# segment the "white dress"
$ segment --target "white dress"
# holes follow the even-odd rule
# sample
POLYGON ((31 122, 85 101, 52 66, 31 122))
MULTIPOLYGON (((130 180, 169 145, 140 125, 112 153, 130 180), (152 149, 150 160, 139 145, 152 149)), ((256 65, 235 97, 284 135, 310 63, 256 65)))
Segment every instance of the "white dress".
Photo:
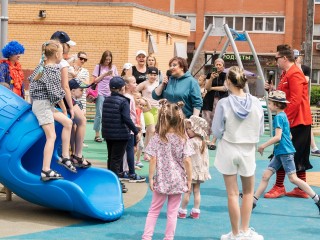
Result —
POLYGON ((204 151, 205 152, 201 153, 202 141, 198 137, 194 137, 190 139, 189 140, 194 149, 195 153, 191 156, 192 164, 192 182, 195 183, 201 183, 209 179, 211 179, 211 176, 209 172, 209 155, 207 146, 205 145, 204 151))

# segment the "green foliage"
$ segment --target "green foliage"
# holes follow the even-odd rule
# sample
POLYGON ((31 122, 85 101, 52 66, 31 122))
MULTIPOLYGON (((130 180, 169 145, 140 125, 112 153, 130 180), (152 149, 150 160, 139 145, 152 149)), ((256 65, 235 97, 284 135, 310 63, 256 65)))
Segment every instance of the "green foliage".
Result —
POLYGON ((312 86, 311 89, 311 96, 310 105, 317 105, 318 101, 320 104, 320 86, 312 86))

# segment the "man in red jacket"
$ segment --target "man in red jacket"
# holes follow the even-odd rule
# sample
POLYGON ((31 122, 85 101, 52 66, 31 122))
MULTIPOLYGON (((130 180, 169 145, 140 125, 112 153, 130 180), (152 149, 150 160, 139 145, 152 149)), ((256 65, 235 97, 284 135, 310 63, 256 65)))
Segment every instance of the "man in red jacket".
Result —
MULTIPOLYGON (((292 134, 292 141, 296 151, 294 158, 298 177, 304 181, 306 181, 306 170, 313 168, 309 160, 310 149, 311 129, 312 119, 309 99, 308 84, 303 73, 295 64, 293 51, 289 45, 278 45, 275 59, 279 68, 283 71, 280 77, 280 82, 277 89, 286 92, 287 100, 290 102, 285 110, 287 116, 289 121, 291 134, 292 134)), ((285 195, 291 197, 308 198, 308 195, 303 191, 297 187, 290 192, 286 192, 284 185, 285 172, 282 167, 277 173, 276 183, 270 191, 264 195, 265 198, 277 198, 285 195)), ((267 84, 266 87, 270 87, 267 84)))

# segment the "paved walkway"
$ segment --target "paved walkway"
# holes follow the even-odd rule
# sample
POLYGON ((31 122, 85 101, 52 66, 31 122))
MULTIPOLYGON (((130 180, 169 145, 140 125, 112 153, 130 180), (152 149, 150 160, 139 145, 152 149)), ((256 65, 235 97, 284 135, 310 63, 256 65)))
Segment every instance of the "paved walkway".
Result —
MULTIPOLYGON (((75 218, 67 212, 54 210, 38 206, 27 202, 14 195, 11 202, 5 201, 5 195, 0 193, 0 239, 30 239, 34 240, 50 239, 54 240, 59 239, 77 240, 82 239, 140 239, 143 230, 145 219, 151 200, 152 195, 146 183, 128 183, 129 192, 124 195, 125 213, 119 220, 111 223, 105 223, 75 218)), ((320 217, 316 207, 311 199, 297 199, 285 197, 278 199, 261 199, 252 216, 252 226, 267 239, 289 239, 294 240, 315 239, 320 231, 320 217)), ((199 220, 186 219, 178 221, 176 240, 190 239, 205 240, 220 239, 221 234, 230 231, 230 224, 228 219, 227 200, 222 177, 215 169, 211 166, 212 179, 203 184, 201 188, 202 197, 201 216, 199 220)), ((92 124, 88 124, 85 142, 89 147, 85 149, 85 156, 90 159, 94 159, 93 164, 97 167, 106 167, 106 143, 94 143, 93 138, 92 124)), ((320 157, 311 157, 311 161, 314 167, 308 174, 308 181, 316 192, 320 193, 320 157)), ((259 182, 262 174, 268 162, 265 157, 271 153, 272 149, 270 146, 262 157, 257 154, 257 175, 256 186, 259 182)), ((165 211, 161 212, 155 234, 154 239, 162 239, 165 226, 165 211)), ((141 170, 136 172, 147 177, 148 164, 141 170)), ((210 162, 212 166, 215 155, 215 151, 210 151, 210 162)), ((294 186, 286 181, 286 187, 289 192, 294 186)), ((263 136, 262 141, 266 140, 269 136, 263 136)), ((320 142, 318 136, 315 141, 320 142)), ((273 177, 269 189, 274 181, 273 177)))

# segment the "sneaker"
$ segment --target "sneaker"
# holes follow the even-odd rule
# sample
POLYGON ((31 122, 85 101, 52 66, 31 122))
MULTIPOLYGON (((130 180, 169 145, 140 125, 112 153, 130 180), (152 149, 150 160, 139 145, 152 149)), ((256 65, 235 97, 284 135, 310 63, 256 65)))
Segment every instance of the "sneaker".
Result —
POLYGON ((181 219, 185 219, 187 216, 187 209, 185 209, 179 208, 177 217, 181 219))
POLYGON ((135 165, 135 170, 141 170, 141 168, 139 166, 135 165))
POLYGON ((242 240, 241 236, 243 235, 240 234, 236 235, 236 236, 232 234, 234 233, 230 232, 227 234, 225 234, 221 236, 220 240, 242 240))
POLYGON ((136 164, 134 164, 140 168, 143 168, 144 166, 145 165, 141 162, 136 162, 136 164))
POLYGON ((88 148, 90 146, 86 144, 84 142, 83 144, 83 148, 88 148))
POLYGON ((319 210, 319 216, 320 214, 320 200, 316 203, 315 203, 319 210))
POLYGON ((257 204, 253 202, 252 211, 257 205, 257 204))
POLYGON ((129 181, 130 177, 129 179, 129 176, 127 172, 122 172, 118 174, 119 180, 124 181, 129 181))
POLYGON ((311 149, 311 155, 315 156, 319 156, 320 158, 320 150, 316 149, 318 150, 312 151, 311 149))
POLYGON ((309 198, 309 195, 302 190, 297 187, 295 187, 291 192, 287 192, 285 195, 289 197, 305 198, 309 198))
POLYGON ((128 191, 128 190, 125 185, 125 184, 121 182, 122 189, 122 193, 127 193, 128 191))
POLYGON ((274 185, 272 189, 264 195, 264 198, 278 198, 286 195, 285 187, 283 186, 284 187, 279 187, 275 185, 274 185))
POLYGON ((264 240, 264 237, 263 236, 258 234, 253 228, 249 228, 246 232, 243 232, 241 233, 242 237, 241 235, 241 240, 264 240))
POLYGON ((144 182, 146 181, 146 178, 138 175, 136 174, 132 174, 130 175, 129 176, 129 182, 133 183, 144 182))

